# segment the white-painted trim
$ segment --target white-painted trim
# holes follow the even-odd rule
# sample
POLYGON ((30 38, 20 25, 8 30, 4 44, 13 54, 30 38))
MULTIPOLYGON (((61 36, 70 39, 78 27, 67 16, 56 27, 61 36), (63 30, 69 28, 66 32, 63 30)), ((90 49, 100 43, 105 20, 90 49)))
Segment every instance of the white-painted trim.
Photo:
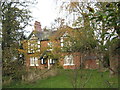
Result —
POLYGON ((30 66, 40 66, 37 64, 30 64, 30 66))
POLYGON ((50 62, 48 58, 48 68, 49 70, 50 68, 50 63, 49 62, 50 62))
POLYGON ((44 64, 43 59, 41 59, 41 64, 44 64))
POLYGON ((60 42, 63 42, 63 37, 61 37, 60 42))
POLYGON ((66 66, 70 66, 71 65, 71 66, 76 64, 65 64, 63 65, 66 66))
POLYGON ((55 60, 53 60, 53 63, 55 63, 55 60))
POLYGON ((52 59, 50 59, 50 65, 52 63, 52 59))
POLYGON ((30 66, 39 66, 38 62, 38 58, 36 57, 30 57, 30 66))
POLYGON ((29 53, 31 53, 29 49, 28 52, 29 53))
POLYGON ((40 52, 40 49, 38 49, 38 52, 40 52))
POLYGON ((74 65, 74 60, 73 62, 74 59, 72 55, 66 55, 64 58, 64 65, 74 65))
POLYGON ((47 49, 47 51, 52 51, 54 49, 47 49))
POLYGON ((40 48, 40 45, 38 45, 38 48, 40 48))
POLYGON ((62 47, 64 46, 63 41, 64 41, 62 36, 60 39, 61 48, 62 47))
POLYGON ((33 52, 34 53, 35 53, 34 49, 33 52))
POLYGON ((61 43, 61 47, 65 46, 64 45, 62 41, 61 43))
POLYGON ((40 41, 38 41, 38 44, 40 44, 40 41))
POLYGON ((28 45, 29 47, 30 43, 28 40, 28 45))

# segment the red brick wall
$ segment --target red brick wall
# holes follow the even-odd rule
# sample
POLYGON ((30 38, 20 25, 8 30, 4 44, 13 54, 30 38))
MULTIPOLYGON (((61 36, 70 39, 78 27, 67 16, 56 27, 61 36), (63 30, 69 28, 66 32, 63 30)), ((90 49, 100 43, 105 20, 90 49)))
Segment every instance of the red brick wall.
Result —
POLYGON ((96 60, 85 60, 84 65, 85 65, 85 69, 98 69, 99 67, 99 63, 98 65, 96 60))
POLYGON ((42 29, 41 30, 41 26, 40 22, 36 21, 35 20, 34 27, 36 31, 41 31, 42 29))
MULTIPOLYGON (((80 66, 80 61, 81 63, 80 58, 81 57, 79 52, 75 52, 77 53, 63 53, 61 54, 63 58, 60 59, 59 62, 61 66, 65 69, 73 69, 81 67, 80 66), (73 59, 74 63, 74 65, 66 65, 65 67, 64 62, 64 57, 65 55, 69 55, 72 54, 73 56, 74 61, 73 59)), ((91 69, 95 69, 99 68, 99 64, 96 64, 96 60, 85 60, 84 65, 85 65, 85 69, 89 69, 87 68, 91 69)), ((51 42, 49 41, 41 41, 41 53, 42 53, 46 50, 48 46, 48 42, 51 42)), ((39 62, 39 66, 37 66, 37 68, 41 69, 45 69, 43 68, 47 67, 47 64, 43 64, 43 66, 40 62, 40 59, 39 62)), ((36 67, 34 66, 30 66, 30 58, 28 58, 30 57, 26 58, 26 66, 29 67, 36 67)), ((57 41, 51 41, 56 44, 55 45, 56 47, 60 47, 60 43, 59 40, 57 41)))
POLYGON ((48 45, 48 43, 47 45, 48 41, 41 41, 41 47, 40 47, 42 52, 46 50, 48 45))

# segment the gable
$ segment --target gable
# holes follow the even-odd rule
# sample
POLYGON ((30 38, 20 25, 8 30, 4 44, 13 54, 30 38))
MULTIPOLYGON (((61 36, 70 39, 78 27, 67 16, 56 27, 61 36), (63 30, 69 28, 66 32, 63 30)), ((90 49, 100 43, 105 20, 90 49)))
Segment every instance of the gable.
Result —
POLYGON ((28 39, 29 41, 32 36, 33 35, 34 37, 33 32, 33 30, 30 35, 29 35, 27 39, 28 39))
POLYGON ((32 31, 30 35, 29 35, 27 39, 30 40, 37 40, 41 38, 42 38, 42 32, 34 31, 32 31))
POLYGON ((38 40, 38 36, 37 38, 35 34, 32 34, 29 40, 38 40))

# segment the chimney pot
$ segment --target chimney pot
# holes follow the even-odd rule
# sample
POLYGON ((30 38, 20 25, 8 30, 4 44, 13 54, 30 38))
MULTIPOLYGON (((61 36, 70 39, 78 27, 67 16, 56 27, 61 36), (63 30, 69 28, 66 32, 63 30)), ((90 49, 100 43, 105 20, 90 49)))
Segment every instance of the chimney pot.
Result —
POLYGON ((40 22, 36 21, 35 20, 34 27, 35 31, 40 31, 38 32, 42 31, 40 22))

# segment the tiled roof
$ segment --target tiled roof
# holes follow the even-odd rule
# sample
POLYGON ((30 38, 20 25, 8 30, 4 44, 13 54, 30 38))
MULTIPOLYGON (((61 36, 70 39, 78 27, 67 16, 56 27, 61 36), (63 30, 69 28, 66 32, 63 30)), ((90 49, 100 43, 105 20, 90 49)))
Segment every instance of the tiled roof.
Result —
POLYGON ((67 31, 70 32, 73 30, 71 27, 65 26, 64 27, 57 29, 59 30, 53 31, 34 31, 36 30, 32 31, 33 32, 29 35, 28 39, 30 39, 30 38, 33 34, 37 37, 38 37, 39 40, 47 40, 51 38, 58 39, 67 31))
POLYGON ((29 35, 28 39, 30 39, 30 38, 33 34, 37 37, 38 37, 39 40, 45 40, 49 39, 49 35, 50 37, 52 34, 52 32, 50 31, 45 31, 37 32, 39 31, 34 31, 29 35))

